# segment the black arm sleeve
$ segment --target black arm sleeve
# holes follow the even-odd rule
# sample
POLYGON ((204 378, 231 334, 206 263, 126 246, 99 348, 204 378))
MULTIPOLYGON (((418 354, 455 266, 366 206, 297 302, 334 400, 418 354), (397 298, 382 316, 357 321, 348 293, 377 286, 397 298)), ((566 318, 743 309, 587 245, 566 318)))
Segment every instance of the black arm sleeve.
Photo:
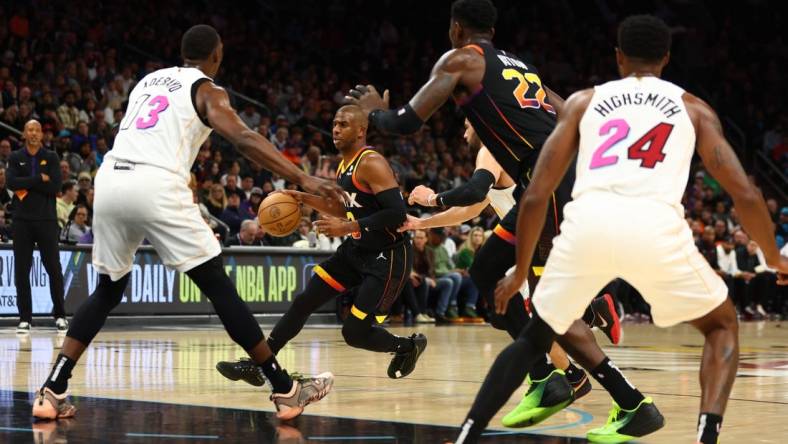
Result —
POLYGON ((376 199, 382 208, 370 216, 362 218, 357 221, 361 230, 365 231, 376 230, 380 230, 388 228, 392 229, 400 227, 406 221, 406 206, 401 194, 399 188, 393 188, 379 192, 375 195, 376 199))
POLYGON ((423 122, 409 104, 397 110, 382 110, 380 109, 372 111, 369 115, 369 121, 377 128, 385 132, 394 134, 405 135, 414 133, 420 129, 423 124, 423 122))
POLYGON ((436 201, 439 206, 469 206, 483 201, 486 197, 488 192, 495 182, 495 177, 489 170, 483 169, 477 169, 468 182, 454 189, 447 191, 438 194, 436 201))

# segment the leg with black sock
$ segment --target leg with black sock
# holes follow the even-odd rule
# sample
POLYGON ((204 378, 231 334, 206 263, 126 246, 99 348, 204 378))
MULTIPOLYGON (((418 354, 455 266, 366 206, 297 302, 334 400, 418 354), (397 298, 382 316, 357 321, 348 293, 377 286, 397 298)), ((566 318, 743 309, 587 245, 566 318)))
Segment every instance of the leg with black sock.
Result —
POLYGON ((130 274, 126 274, 117 281, 112 281, 109 275, 100 274, 98 284, 94 292, 78 309, 74 315, 60 353, 46 382, 45 386, 57 394, 63 394, 68 389, 68 380, 71 376, 71 371, 85 350, 103 326, 109 314, 120 302, 129 280, 130 274))
POLYGON ((704 444, 717 444, 724 414, 737 371, 739 355, 738 332, 738 324, 735 310, 730 299, 726 299, 720 306, 702 318, 691 323, 705 335, 705 341, 702 362, 700 370, 700 381, 702 392, 698 429, 697 442, 704 444))
POLYGON ((574 322, 566 333, 557 339, 560 344, 580 365, 590 372, 595 379, 607 390, 619 406, 625 409, 633 409, 645 398, 636 388, 632 386, 620 371, 605 355, 598 345, 592 332, 584 322, 579 320, 574 322))
POLYGON ((271 382, 274 392, 281 393, 288 393, 292 387, 292 380, 277 362, 267 343, 259 326, 248 307, 240 298, 234 285, 224 271, 221 257, 214 257, 208 261, 190 270, 186 273, 211 302, 230 337, 247 352, 254 363, 260 366, 267 379, 271 382))
POLYGON ((538 316, 534 315, 528 326, 524 328, 519 337, 499 354, 487 375, 463 424, 461 432, 455 443, 472 443, 477 441, 488 424, 490 420, 506 402, 514 391, 519 387, 536 360, 548 352, 555 337, 553 330, 538 316))
POLYGON ((291 340, 300 332, 308 319, 317 309, 338 296, 339 292, 333 288, 322 279, 315 275, 309 280, 303 293, 296 296, 292 304, 269 333, 267 341, 272 352, 276 354, 291 340))

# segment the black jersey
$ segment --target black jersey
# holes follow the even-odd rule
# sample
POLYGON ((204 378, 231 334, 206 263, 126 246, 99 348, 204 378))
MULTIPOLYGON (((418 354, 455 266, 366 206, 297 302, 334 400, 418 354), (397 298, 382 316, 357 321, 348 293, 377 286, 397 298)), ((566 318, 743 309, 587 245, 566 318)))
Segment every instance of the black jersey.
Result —
POLYGON ((464 97, 458 98, 458 103, 462 108, 482 142, 490 151, 496 160, 509 175, 518 182, 527 181, 526 175, 534 166, 543 143, 556 125, 556 112, 549 103, 536 69, 515 56, 504 51, 495 49, 491 44, 482 43, 467 46, 483 55, 485 59, 485 72, 480 88, 464 97))
MULTIPOLYGON (((346 217, 350 220, 358 220, 369 216, 380 210, 381 206, 372 191, 360 183, 356 177, 356 172, 360 163, 365 156, 376 151, 364 146, 347 164, 342 160, 337 171, 337 183, 348 195, 350 199, 345 201, 346 217)), ((389 229, 364 231, 351 233, 352 242, 365 250, 384 250, 405 240, 405 234, 389 229)))

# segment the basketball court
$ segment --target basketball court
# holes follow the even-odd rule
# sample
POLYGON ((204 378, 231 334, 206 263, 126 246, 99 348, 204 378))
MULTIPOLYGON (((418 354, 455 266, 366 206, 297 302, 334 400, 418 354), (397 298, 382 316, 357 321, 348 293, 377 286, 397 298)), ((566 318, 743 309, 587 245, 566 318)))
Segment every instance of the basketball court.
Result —
MULTIPOLYGON (((47 376, 64 338, 52 329, 41 328, 28 335, 16 335, 11 328, 1 331, 0 341, 0 442, 21 443, 111 442, 115 443, 182 442, 316 442, 439 443, 453 439, 484 377, 498 352, 508 343, 508 336, 486 325, 437 327, 425 326, 391 328, 397 335, 419 330, 428 336, 429 344, 414 373, 403 380, 391 380, 385 375, 389 357, 345 346, 339 327, 310 325, 277 356, 283 367, 309 375, 331 370, 337 376, 333 392, 293 421, 285 424, 273 418, 269 389, 226 380, 214 368, 216 361, 242 358, 244 352, 229 340, 221 326, 207 323, 200 325, 110 327, 101 332, 74 371, 69 387, 79 411, 74 419, 35 424, 29 414, 33 393, 47 376)), ((667 420, 666 427, 638 442, 649 443, 693 442, 700 391, 697 381, 703 339, 687 324, 664 330, 645 324, 625 324, 625 344, 611 347, 601 334, 597 338, 609 355, 643 393, 652 396, 667 420)), ((788 349, 785 325, 775 322, 741 323, 741 364, 725 417, 724 443, 780 443, 788 433, 788 349)), ((500 426, 500 417, 517 404, 526 387, 521 387, 491 423, 483 442, 558 443, 585 442, 584 432, 605 422, 611 399, 597 384, 590 394, 543 423, 529 429, 507 430, 500 426)))

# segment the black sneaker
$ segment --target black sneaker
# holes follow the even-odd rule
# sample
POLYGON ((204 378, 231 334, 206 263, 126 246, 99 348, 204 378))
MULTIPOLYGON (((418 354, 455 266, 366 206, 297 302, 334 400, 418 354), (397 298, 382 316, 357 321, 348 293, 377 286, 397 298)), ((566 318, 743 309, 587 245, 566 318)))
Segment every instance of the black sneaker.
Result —
POLYGON ((566 375, 568 381, 574 391, 574 400, 579 399, 588 394, 592 390, 592 385, 585 371, 578 368, 577 371, 573 371, 571 376, 568 372, 566 375))
POLYGON ((623 339, 623 331, 616 305, 611 295, 607 293, 602 296, 596 298, 591 302, 591 306, 594 313, 593 327, 597 327, 608 337, 612 344, 619 345, 623 339))
POLYGON ((260 367, 255 364, 248 358, 243 358, 235 362, 220 361, 216 365, 216 370, 226 378, 235 381, 242 380, 247 383, 257 387, 265 385, 265 378, 260 367))
POLYGON ((614 401, 606 425, 588 431, 586 436, 592 442, 615 443, 627 442, 654 432, 663 427, 665 422, 664 418, 654 404, 652 398, 646 397, 634 410, 623 410, 614 401))
POLYGON ((418 359, 425 349, 427 345, 427 340, 426 336, 420 333, 416 334, 414 333, 410 338, 413 342, 414 346, 412 350, 402 353, 395 353, 388 368, 387 374, 390 378, 395 379, 403 378, 409 375, 415 368, 418 359))

